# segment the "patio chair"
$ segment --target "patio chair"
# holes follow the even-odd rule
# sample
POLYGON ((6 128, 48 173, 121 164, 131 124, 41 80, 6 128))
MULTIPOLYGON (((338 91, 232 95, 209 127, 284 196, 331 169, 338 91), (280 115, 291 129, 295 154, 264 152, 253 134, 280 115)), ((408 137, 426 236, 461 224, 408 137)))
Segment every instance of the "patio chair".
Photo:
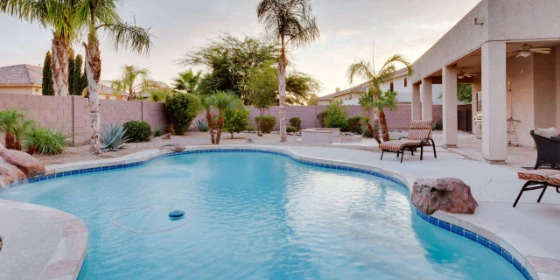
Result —
POLYGON ((529 133, 533 138, 535 142, 537 150, 537 160, 534 169, 538 169, 540 167, 560 168, 560 141, 550 138, 535 134, 534 129, 529 133))
POLYGON ((383 161, 384 152, 390 152, 397 153, 397 157, 401 156, 401 164, 404 157, 404 151, 409 150, 413 156, 414 152, 417 148, 420 148, 420 160, 423 160, 423 156, 424 146, 433 146, 434 157, 437 158, 435 143, 431 137, 432 133, 432 121, 412 121, 408 134, 408 137, 402 137, 397 140, 389 141, 381 143, 378 147, 382 150, 381 159, 383 161))
POLYGON ((527 183, 525 183, 517 197, 512 207, 516 207, 517 204, 521 197, 524 192, 529 191, 543 189, 537 201, 539 204, 548 186, 556 188, 557 193, 560 193, 560 170, 542 169, 544 170, 530 170, 526 171, 518 172, 518 178, 522 180, 527 180, 527 183))

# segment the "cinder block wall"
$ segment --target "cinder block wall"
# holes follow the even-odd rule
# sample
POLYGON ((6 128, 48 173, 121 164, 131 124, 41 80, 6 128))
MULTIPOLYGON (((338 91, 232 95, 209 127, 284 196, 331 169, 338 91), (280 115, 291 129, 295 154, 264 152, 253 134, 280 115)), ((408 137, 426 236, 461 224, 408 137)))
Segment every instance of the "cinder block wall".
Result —
MULTIPOLYGON (((10 109, 14 108, 22 110, 25 114, 27 118, 35 120, 43 125, 61 128, 72 134, 71 142, 77 145, 89 144, 90 132, 88 99, 79 96, 63 97, 10 94, 0 94, 0 110, 10 109)), ((147 122, 151 125, 153 130, 164 127, 167 123, 164 107, 164 104, 144 101, 132 101, 100 100, 101 124, 119 124, 121 125, 130 120, 143 120, 147 122)))

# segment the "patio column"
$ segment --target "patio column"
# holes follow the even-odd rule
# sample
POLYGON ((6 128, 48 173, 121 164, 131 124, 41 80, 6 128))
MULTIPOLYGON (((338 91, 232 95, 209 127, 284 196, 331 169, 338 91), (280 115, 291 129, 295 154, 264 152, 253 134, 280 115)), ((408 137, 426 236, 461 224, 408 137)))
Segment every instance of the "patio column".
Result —
POLYGON ((457 66, 447 66, 443 68, 443 73, 442 77, 443 85, 442 103, 443 115, 443 143, 448 147, 456 147, 458 142, 458 132, 457 93, 457 66))
POLYGON ((506 42, 488 42, 482 45, 482 71, 481 75, 482 95, 482 153, 485 160, 491 163, 504 163, 507 159, 507 92, 506 85, 507 81, 506 66, 506 42))
POLYGON ((431 77, 427 77, 422 79, 421 90, 422 88, 422 120, 433 120, 432 115, 432 82, 431 77))
POLYGON ((420 99, 420 84, 413 84, 412 87, 412 99, 411 110, 412 120, 421 120, 422 116, 422 111, 420 99))

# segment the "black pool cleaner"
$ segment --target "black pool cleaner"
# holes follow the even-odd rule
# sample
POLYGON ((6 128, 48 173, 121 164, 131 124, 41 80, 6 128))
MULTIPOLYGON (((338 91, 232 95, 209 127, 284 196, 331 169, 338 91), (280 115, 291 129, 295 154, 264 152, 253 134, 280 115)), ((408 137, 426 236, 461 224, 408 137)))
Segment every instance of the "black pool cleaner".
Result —
POLYGON ((169 218, 172 220, 177 220, 183 218, 185 214, 185 212, 181 210, 174 210, 176 211, 171 211, 169 214, 169 218))

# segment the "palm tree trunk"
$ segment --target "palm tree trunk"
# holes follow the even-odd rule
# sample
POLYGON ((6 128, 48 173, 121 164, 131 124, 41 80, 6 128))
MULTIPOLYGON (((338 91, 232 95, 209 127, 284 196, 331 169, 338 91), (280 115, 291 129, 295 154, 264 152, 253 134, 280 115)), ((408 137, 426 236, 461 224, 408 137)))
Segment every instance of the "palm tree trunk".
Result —
POLYGON ((379 110, 379 123, 380 129, 381 127, 383 141, 385 142, 390 140, 390 138, 388 130, 386 117, 384 112, 381 108, 381 110, 379 110))
POLYGON ((13 150, 17 149, 16 139, 14 134, 10 132, 7 132, 5 135, 5 145, 6 149, 9 149, 13 150))
POLYGON ((222 116, 220 113, 220 115, 217 122, 217 131, 216 140, 216 144, 219 144, 220 142, 222 130, 224 125, 224 121, 222 116))
POLYGON ((215 144, 214 128, 213 123, 212 117, 210 112, 209 109, 206 113, 206 119, 208 124, 210 136, 211 136, 211 143, 214 144, 215 144))
POLYGON ((92 67, 93 62, 93 56, 100 53, 94 51, 96 46, 89 46, 84 43, 85 51, 85 67, 86 75, 88 83, 89 91, 90 122, 91 137, 90 140, 91 148, 91 152, 95 154, 101 154, 101 146, 99 137, 100 127, 100 122, 101 122, 99 110, 100 102, 99 104, 98 87, 97 82, 94 78, 94 75, 92 67))
POLYGON ((96 83, 99 83, 100 79, 101 71, 101 57, 98 37, 90 34, 88 37, 88 45, 87 43, 89 53, 91 54, 91 64, 90 66, 93 74, 93 78, 96 83))
POLYGON ((52 62, 51 64, 53 76, 53 85, 55 93, 55 96, 69 96, 68 81, 68 55, 70 47, 70 42, 67 40, 55 35, 52 40, 52 62))
POLYGON ((264 115, 264 109, 259 109, 260 116, 259 117, 257 123, 257 135, 260 137, 262 137, 262 133, 260 129, 263 115, 264 115))
POLYGON ((280 128, 281 142, 287 141, 286 124, 285 108, 286 86, 286 72, 287 62, 285 54, 284 43, 284 39, 282 39, 282 47, 281 54, 278 65, 279 92, 279 106, 280 124, 280 128))

